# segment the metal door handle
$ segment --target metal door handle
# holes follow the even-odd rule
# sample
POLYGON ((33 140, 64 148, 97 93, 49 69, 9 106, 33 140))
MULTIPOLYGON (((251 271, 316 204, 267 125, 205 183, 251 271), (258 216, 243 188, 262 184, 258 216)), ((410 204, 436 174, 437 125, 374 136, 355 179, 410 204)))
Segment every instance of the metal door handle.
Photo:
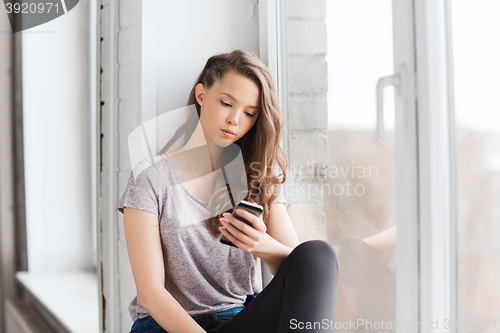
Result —
POLYGON ((383 139, 385 138, 384 115, 384 88, 388 86, 394 86, 396 93, 400 93, 401 80, 400 73, 396 73, 392 75, 380 78, 377 83, 377 89, 376 93, 377 103, 377 117, 376 130, 377 136, 383 139))

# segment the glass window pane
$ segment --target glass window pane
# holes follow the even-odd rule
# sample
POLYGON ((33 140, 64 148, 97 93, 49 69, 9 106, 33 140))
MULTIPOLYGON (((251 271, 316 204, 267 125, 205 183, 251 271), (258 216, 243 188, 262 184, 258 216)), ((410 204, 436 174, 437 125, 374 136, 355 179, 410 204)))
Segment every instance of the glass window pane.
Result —
POLYGON ((455 112, 457 132, 458 222, 458 306, 459 332, 497 332, 500 325, 498 315, 500 311, 500 289, 496 285, 500 278, 500 267, 498 260, 500 253, 500 173, 500 104, 498 97, 500 89, 500 61, 500 19, 500 2, 493 0, 481 0, 473 2, 458 0, 452 0, 452 25, 455 86, 455 112))
POLYGON ((386 139, 376 137, 376 87, 379 77, 393 75, 393 51, 392 6, 390 0, 356 0, 344 1, 333 1, 317 2, 315 6, 305 6, 306 1, 287 1, 286 22, 287 44, 286 75, 287 80, 285 101, 287 116, 290 171, 286 180, 294 185, 288 185, 289 212, 300 241, 317 238, 327 240, 336 250, 339 269, 335 312, 336 332, 384 331, 392 333, 395 329, 381 329, 382 322, 395 321, 395 250, 396 238, 394 196, 394 89, 385 88, 385 117, 386 139), (358 319, 366 321, 354 329, 347 324, 358 319), (319 3, 325 4, 322 11, 319 3))
POLYGON ((392 1, 357 0, 353 1, 328 1, 327 23, 328 27, 328 53, 327 58, 329 71, 328 110, 329 174, 326 181, 325 209, 327 220, 327 240, 336 247, 339 264, 339 279, 336 310, 336 323, 364 320, 362 327, 337 329, 336 332, 357 332, 361 329, 394 332, 381 323, 395 322, 395 247, 394 168, 394 92, 392 88, 385 88, 385 117, 386 139, 380 139, 375 135, 376 121, 376 85, 379 78, 393 74, 392 1))

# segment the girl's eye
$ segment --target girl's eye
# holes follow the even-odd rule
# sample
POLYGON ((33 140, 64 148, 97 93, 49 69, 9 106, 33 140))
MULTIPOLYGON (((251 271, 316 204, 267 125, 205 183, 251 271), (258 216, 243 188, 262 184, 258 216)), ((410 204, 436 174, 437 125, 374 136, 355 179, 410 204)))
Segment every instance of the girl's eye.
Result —
POLYGON ((221 103, 225 106, 231 107, 231 105, 227 103, 225 103, 225 102, 221 100, 221 103))
POLYGON ((253 116, 255 115, 248 112, 246 112, 247 115, 251 117, 255 117, 253 116))

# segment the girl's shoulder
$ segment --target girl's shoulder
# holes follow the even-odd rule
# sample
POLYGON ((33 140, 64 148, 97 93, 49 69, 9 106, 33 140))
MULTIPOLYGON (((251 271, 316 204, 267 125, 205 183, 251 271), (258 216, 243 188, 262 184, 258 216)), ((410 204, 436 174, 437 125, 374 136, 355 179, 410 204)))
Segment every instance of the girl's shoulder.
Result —
POLYGON ((136 179, 144 172, 151 172, 151 170, 158 169, 162 166, 162 162, 166 159, 164 154, 160 155, 158 155, 151 157, 145 158, 135 165, 132 169, 132 173, 136 179))
POLYGON ((149 211, 160 216, 162 195, 166 187, 165 175, 163 162, 161 156, 155 156, 152 158, 146 158, 142 160, 134 166, 130 174, 121 199, 117 207, 119 211, 123 213, 123 207, 129 207, 149 211))
POLYGON ((169 172, 167 163, 165 162, 166 160, 165 155, 157 155, 150 158, 146 158, 142 160, 134 166, 131 172, 130 178, 132 178, 135 185, 144 185, 145 187, 158 189, 160 188, 164 188, 166 184, 165 183, 166 178, 165 175, 169 172))

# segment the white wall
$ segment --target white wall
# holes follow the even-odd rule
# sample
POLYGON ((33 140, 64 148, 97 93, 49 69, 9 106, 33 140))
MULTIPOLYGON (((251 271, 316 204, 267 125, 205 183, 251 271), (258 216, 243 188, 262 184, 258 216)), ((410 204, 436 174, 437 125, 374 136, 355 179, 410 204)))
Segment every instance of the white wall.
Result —
MULTIPOLYGON (((258 9, 255 0, 236 1, 232 0, 217 0, 215 1, 180 1, 176 2, 164 1, 158 1, 157 13, 158 67, 157 114, 161 114, 185 105, 193 84, 209 57, 215 54, 229 52, 235 49, 242 49, 258 55, 259 50, 258 27, 258 9)), ((149 119, 149 115, 144 115, 149 119)))
POLYGON ((28 266, 30 272, 40 272, 85 269, 91 268, 93 261, 91 211, 91 179, 90 124, 89 79, 89 5, 87 1, 81 1, 74 9, 62 16, 41 26, 23 31, 23 54, 22 63, 23 69, 24 147, 25 159, 28 266))

